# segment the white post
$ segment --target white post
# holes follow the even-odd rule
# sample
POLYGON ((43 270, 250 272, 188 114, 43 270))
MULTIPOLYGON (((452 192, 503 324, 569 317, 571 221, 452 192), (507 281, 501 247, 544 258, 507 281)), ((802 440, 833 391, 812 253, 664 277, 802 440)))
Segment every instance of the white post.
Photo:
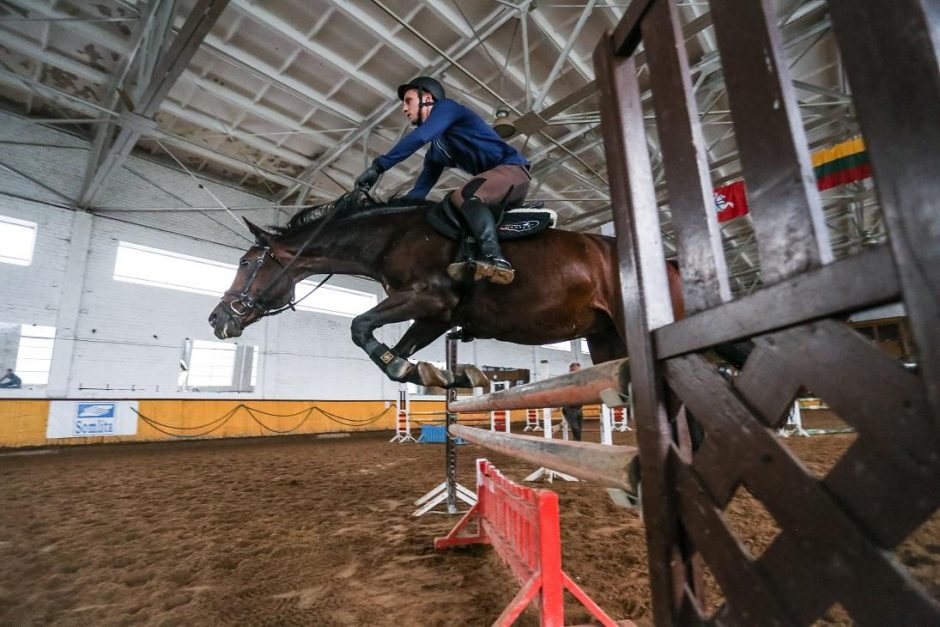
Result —
POLYGON ((794 402, 792 410, 788 420, 787 426, 792 428, 793 432, 800 436, 808 437, 809 433, 803 429, 801 418, 801 409, 799 399, 798 397, 794 402))
POLYGON ((634 419, 635 415, 634 410, 634 401, 632 391, 632 382, 628 384, 627 392, 628 398, 628 404, 625 410, 624 423, 625 431, 629 431, 632 430, 629 424, 630 420, 634 419))
POLYGON ((601 443, 603 444, 612 445, 612 432, 611 409, 602 404, 601 407, 600 419, 601 437, 601 443))

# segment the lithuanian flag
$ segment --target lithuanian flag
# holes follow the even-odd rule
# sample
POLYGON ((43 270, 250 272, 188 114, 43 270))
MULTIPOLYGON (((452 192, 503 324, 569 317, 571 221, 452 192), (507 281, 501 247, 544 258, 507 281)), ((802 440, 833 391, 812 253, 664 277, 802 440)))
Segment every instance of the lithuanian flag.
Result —
MULTIPOLYGON (((818 189, 823 190, 871 177, 871 168, 862 138, 858 137, 812 153, 811 158, 818 189)), ((748 213, 747 196, 743 181, 739 181, 713 190, 715 206, 719 222, 724 222, 748 213)))
POLYGON ((815 152, 811 156, 812 163, 819 190, 823 190, 863 179, 871 176, 871 169, 863 141, 861 136, 815 152))

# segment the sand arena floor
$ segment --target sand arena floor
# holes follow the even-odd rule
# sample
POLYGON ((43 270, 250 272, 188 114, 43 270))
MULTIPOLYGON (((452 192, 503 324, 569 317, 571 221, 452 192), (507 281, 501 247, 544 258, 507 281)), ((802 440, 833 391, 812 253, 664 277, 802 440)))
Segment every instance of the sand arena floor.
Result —
MULTIPOLYGON (((0 625, 396 625, 489 625, 517 592, 516 582, 491 547, 476 547, 440 553, 432 548, 433 537, 445 534, 457 520, 441 514, 412 519, 413 501, 443 479, 443 445, 394 445, 384 433, 333 439, 298 437, 83 447, 0 457, 0 625)), ((616 508, 602 489, 588 484, 557 482, 550 487, 560 493, 564 569, 614 618, 650 619, 643 526, 637 513, 616 508)), ((940 597, 940 519, 936 514, 897 553, 935 597, 940 597)), ((745 495, 731 503, 727 515, 750 549, 764 547, 777 533, 772 519, 745 495)), ((793 450, 817 473, 825 472, 852 441, 854 434, 788 439, 793 450)), ((520 481, 533 467, 469 445, 459 447, 460 482, 473 487, 473 458, 485 455, 510 477, 520 481)), ((586 623, 588 615, 573 600, 568 606, 568 624, 586 623)), ((835 608, 823 622, 844 623, 847 618, 835 608)), ((537 625, 537 616, 528 610, 518 624, 537 625)), ((617 434, 617 443, 633 443, 632 434, 617 434)), ((720 599, 712 589, 710 602, 720 599)))

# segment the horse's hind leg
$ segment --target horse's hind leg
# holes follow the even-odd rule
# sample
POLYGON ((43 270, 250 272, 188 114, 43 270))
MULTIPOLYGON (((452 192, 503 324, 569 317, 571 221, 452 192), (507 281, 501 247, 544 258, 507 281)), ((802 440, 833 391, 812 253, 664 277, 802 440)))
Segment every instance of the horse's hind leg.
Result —
POLYGON ((592 334, 586 337, 591 358, 594 365, 622 358, 627 356, 627 350, 623 341, 614 330, 609 331, 611 332, 605 333, 592 334))

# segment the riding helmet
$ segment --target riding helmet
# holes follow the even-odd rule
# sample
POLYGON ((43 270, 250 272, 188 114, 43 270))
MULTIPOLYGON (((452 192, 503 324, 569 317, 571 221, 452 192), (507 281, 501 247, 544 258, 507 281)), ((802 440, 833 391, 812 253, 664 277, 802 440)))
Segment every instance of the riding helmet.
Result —
POLYGON ((417 89, 425 91, 431 94, 435 101, 445 99, 445 92, 443 87, 440 82, 433 78, 425 76, 421 76, 399 86, 397 90, 399 99, 403 101, 407 91, 411 89, 417 89))

